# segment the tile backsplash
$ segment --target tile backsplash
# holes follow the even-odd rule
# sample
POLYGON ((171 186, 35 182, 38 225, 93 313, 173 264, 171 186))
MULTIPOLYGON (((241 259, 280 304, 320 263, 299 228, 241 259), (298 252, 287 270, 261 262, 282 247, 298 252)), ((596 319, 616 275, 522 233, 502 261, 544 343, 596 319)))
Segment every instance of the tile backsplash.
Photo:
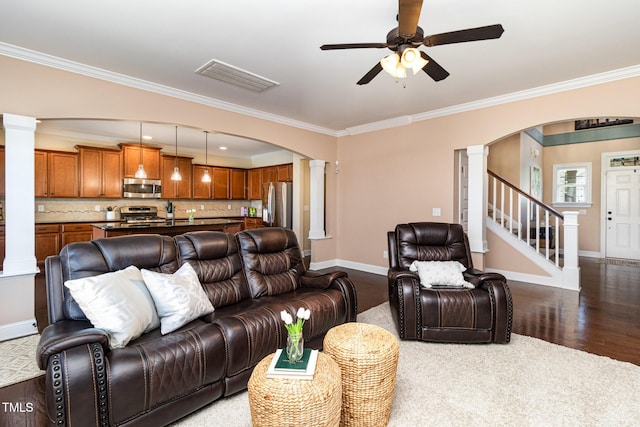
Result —
MULTIPOLYGON (((59 222, 93 222, 106 221, 106 215, 107 207, 115 207, 119 219, 119 208, 125 206, 157 206, 159 217, 166 217, 167 199, 161 199, 61 199, 35 198, 35 219, 36 223, 59 222)), ((196 209, 195 218, 232 217, 240 216, 240 208, 244 206, 261 208, 261 201, 235 200, 172 200, 175 219, 187 219, 186 209, 196 209)))

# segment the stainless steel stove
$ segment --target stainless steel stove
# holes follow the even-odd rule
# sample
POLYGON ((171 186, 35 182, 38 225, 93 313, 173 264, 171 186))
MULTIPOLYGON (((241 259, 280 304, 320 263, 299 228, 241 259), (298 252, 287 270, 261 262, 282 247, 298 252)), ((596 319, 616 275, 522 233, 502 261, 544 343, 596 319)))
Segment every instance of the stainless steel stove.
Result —
POLYGON ((121 218, 127 223, 134 224, 153 223, 157 223, 163 222, 167 221, 163 218, 158 217, 157 208, 152 206, 131 206, 120 208, 121 218))

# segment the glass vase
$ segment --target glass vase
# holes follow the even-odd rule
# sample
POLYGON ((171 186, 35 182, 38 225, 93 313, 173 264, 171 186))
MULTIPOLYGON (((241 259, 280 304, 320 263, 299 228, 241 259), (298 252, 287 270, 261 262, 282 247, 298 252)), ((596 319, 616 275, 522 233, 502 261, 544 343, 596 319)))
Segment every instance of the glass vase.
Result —
POLYGON ((294 334, 287 334, 286 352, 289 362, 294 363, 299 361, 302 359, 304 348, 304 339, 302 333, 294 334))

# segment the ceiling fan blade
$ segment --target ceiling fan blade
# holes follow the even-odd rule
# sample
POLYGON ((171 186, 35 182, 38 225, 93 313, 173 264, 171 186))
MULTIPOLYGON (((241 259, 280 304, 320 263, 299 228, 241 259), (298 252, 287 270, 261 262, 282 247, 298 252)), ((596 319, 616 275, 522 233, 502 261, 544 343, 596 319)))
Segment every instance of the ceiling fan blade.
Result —
POLYGON ((382 66, 379 61, 375 66, 360 79, 357 83, 359 85, 363 85, 368 83, 375 77, 383 70, 382 66))
POLYGON ((423 41, 424 45, 431 47, 441 45, 465 42, 476 41, 500 38, 504 31, 504 28, 499 24, 487 26, 467 29, 428 36, 423 41))
POLYGON ((323 50, 350 49, 361 48, 386 48, 390 46, 386 43, 352 43, 348 44, 326 44, 321 46, 320 49, 323 50))
POLYGON ((421 57, 429 62, 422 69, 425 73, 429 75, 433 80, 437 82, 446 78, 449 76, 449 72, 448 72, 430 57, 426 53, 421 51, 421 57))
POLYGON ((419 19, 422 5, 422 0, 399 0, 398 27, 398 32, 401 37, 410 38, 416 34, 419 19))

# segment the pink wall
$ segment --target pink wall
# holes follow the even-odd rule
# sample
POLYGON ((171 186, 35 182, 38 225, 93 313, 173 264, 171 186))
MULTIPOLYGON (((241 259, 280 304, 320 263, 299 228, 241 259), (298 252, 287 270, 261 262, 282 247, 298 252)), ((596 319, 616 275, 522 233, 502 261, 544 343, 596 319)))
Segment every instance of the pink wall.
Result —
POLYGON ((334 238, 315 242, 312 246, 314 261, 339 259, 373 266, 386 267, 388 262, 381 255, 386 248, 386 232, 399 222, 425 220, 452 221, 454 188, 454 150, 473 145, 487 144, 519 131, 539 124, 582 117, 640 117, 640 78, 633 78, 599 85, 422 121, 403 127, 338 138, 218 109, 198 103, 186 101, 0 56, 0 112, 47 118, 116 118, 143 121, 168 122, 203 128, 213 128, 270 142, 306 156, 331 162, 340 160, 340 174, 327 172, 327 232, 334 238), (442 216, 434 218, 431 214, 434 207, 442 208, 442 216))
MULTIPOLYGON (((338 155, 341 165, 338 189, 338 212, 339 224, 338 259, 384 267, 388 262, 382 257, 386 246, 385 232, 401 222, 421 220, 430 221, 452 221, 454 201, 454 150, 469 146, 487 144, 524 129, 546 123, 584 117, 635 117, 640 115, 640 78, 632 78, 590 87, 568 91, 423 121, 402 127, 340 138, 338 145, 338 155), (435 206, 442 209, 442 217, 432 217, 432 210, 435 206)), ((496 248, 492 255, 501 258, 509 255, 496 248)))

